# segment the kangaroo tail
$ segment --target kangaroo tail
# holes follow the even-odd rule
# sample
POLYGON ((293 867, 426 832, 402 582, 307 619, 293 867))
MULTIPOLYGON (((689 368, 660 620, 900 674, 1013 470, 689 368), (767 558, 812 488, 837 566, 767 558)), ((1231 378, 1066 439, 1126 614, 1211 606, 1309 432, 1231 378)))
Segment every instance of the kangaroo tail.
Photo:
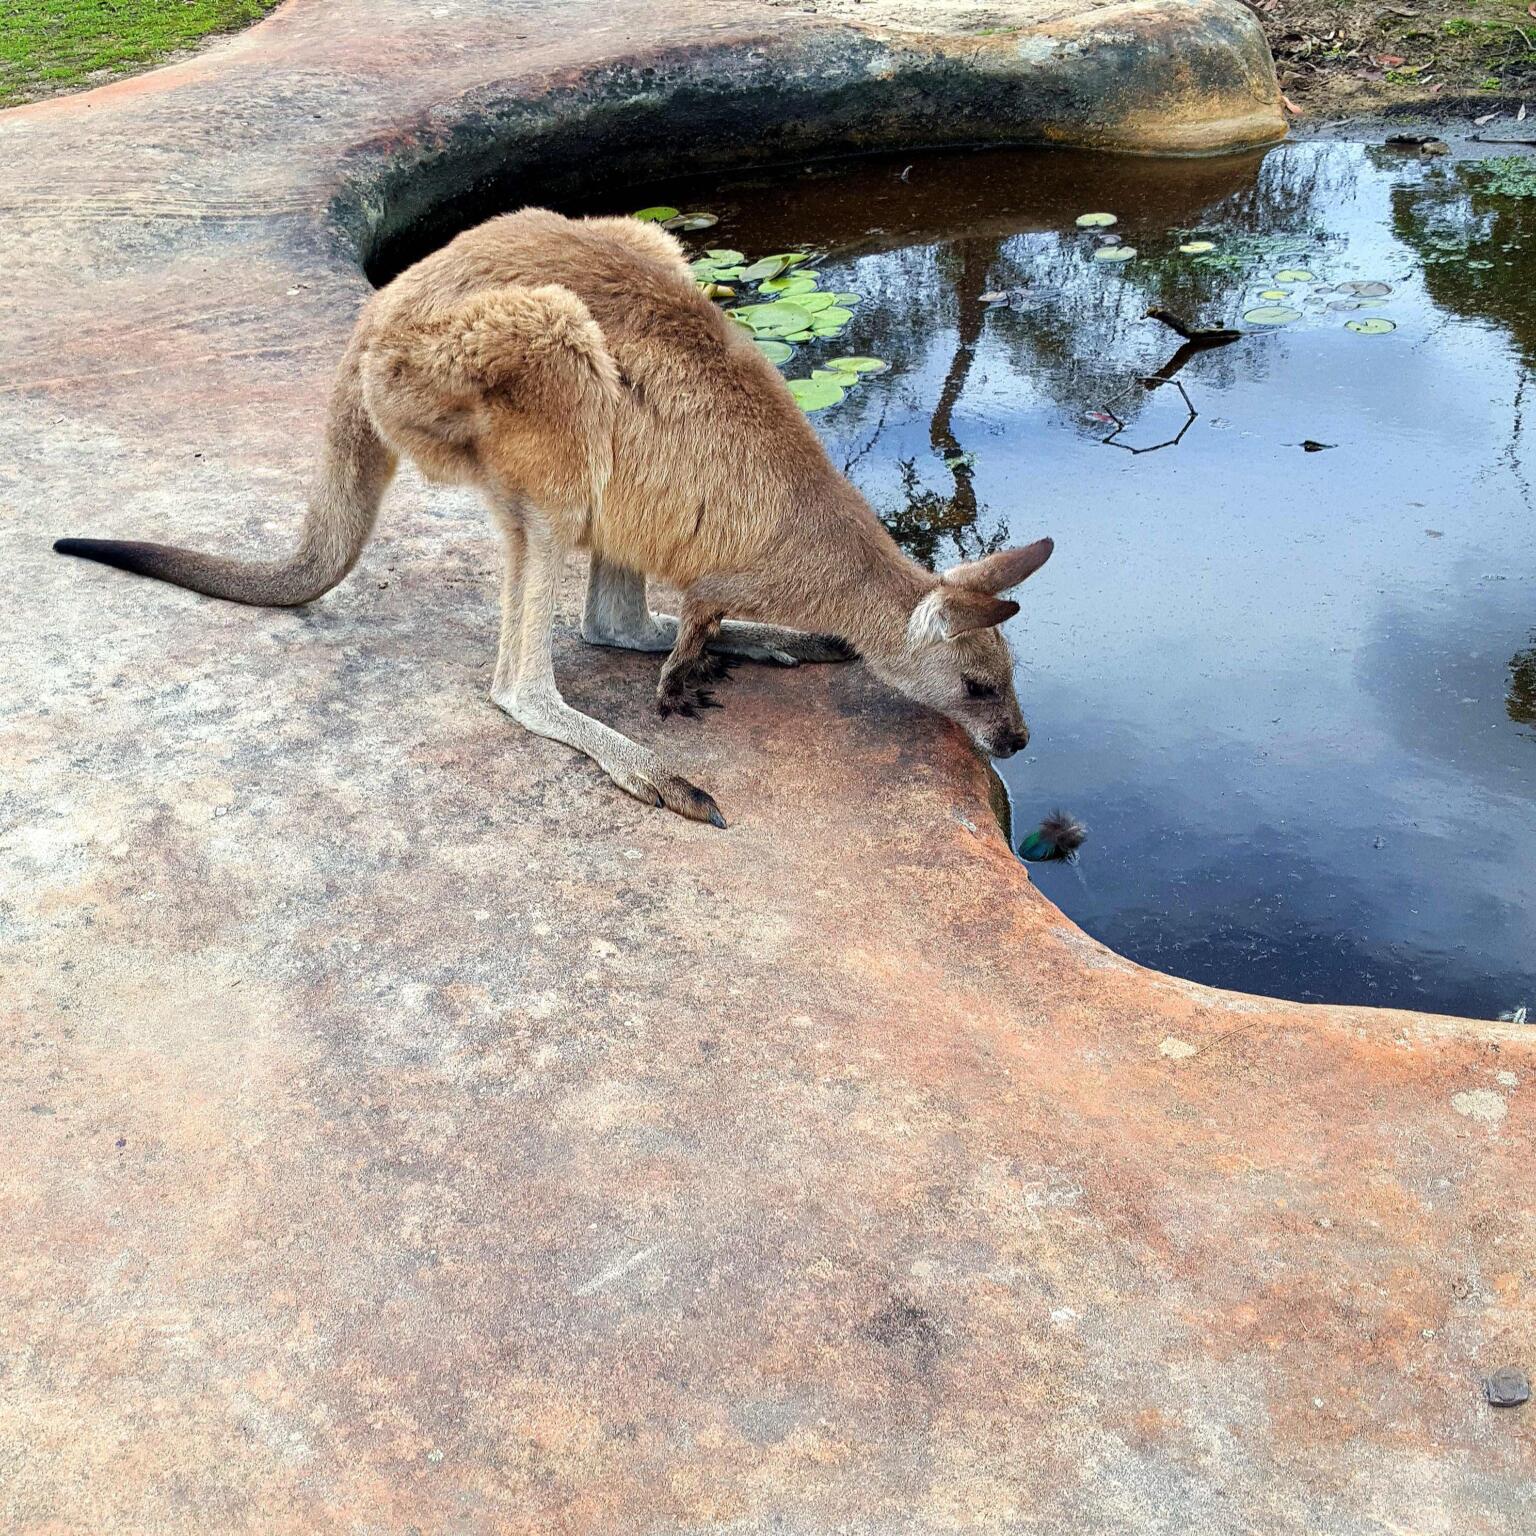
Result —
POLYGON ((353 567, 373 531, 380 501, 396 467, 396 456, 378 435, 363 401, 356 354, 349 351, 332 396, 319 484, 312 494, 296 551, 284 561, 248 562, 155 543, 66 537, 55 542, 54 550, 157 579, 213 597, 257 606, 296 606, 312 601, 339 583, 353 567))

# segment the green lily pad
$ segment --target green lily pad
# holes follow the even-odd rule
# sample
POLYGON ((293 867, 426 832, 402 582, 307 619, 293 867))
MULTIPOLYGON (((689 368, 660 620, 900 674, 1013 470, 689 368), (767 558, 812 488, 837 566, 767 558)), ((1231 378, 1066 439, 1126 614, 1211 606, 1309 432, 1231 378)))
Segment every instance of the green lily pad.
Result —
POLYGON ((1182 254, 1199 255, 1213 251, 1216 247, 1214 242, 1202 240, 1196 240, 1181 244, 1178 248, 1182 254))
POLYGON ((730 249, 707 249, 704 257, 714 261, 727 264, 739 264, 745 261, 744 253, 730 249))
POLYGON ((816 279, 797 274, 791 274, 763 280, 759 285, 762 292, 786 296, 792 294, 816 292, 816 279))
POLYGON ((1314 281, 1314 274, 1305 269, 1298 268, 1296 269, 1287 269, 1276 273, 1275 280, 1276 284, 1289 283, 1302 283, 1314 281))
POLYGON ((813 312, 813 323, 817 325, 834 324, 841 326, 850 322, 853 317, 852 311, 834 304, 825 306, 813 312))
POLYGON ((636 211, 632 216, 638 221, 661 223, 669 219, 678 217, 680 211, 675 208, 662 205, 658 205, 636 211))
POLYGON ((1290 296, 1289 290, 1279 289, 1271 289, 1260 292, 1259 297, 1267 301, 1282 301, 1290 296))
POLYGON ((1109 213, 1097 212, 1078 216, 1075 222, 1078 227, 1085 228, 1103 228, 1115 225, 1118 221, 1117 216, 1109 213))
POLYGON ((788 386, 797 403, 807 413, 827 408, 840 402, 845 396, 845 387, 835 382, 815 379, 794 379, 788 381, 788 386))
POLYGON ((776 278, 787 269, 788 263, 783 257, 776 256, 761 259, 752 263, 744 269, 743 280, 752 281, 776 278))
POLYGON ((780 365, 790 360, 794 353, 794 348, 784 341, 775 339, 757 339, 753 343, 763 355, 773 364, 780 365))
POLYGON ((800 293, 795 296, 794 302, 814 315, 834 308, 834 295, 825 291, 813 290, 800 293))
POLYGON ((890 365, 884 360, 869 356, 845 356, 827 360, 823 367, 856 374, 874 373, 886 370, 890 365))
POLYGON ((817 368, 813 370, 810 376, 813 381, 836 383, 843 388, 851 388, 861 381, 862 376, 857 374, 838 369, 817 368))
POLYGON ((1396 330, 1395 322, 1382 317, 1372 317, 1365 319, 1353 320, 1345 322, 1345 328, 1358 334, 1369 335, 1382 335, 1396 330))
POLYGON ((1127 246, 1104 246, 1093 252, 1093 259, 1098 262, 1111 263, 1123 263, 1134 257, 1137 253, 1135 248, 1127 246))
POLYGON ((810 326, 812 317, 809 312, 799 305, 790 301, 778 300, 770 302, 741 306, 730 313, 759 335, 783 337, 789 333, 805 330, 810 326))
POLYGON ((812 330, 806 330, 788 334, 783 339, 790 342, 799 343, 809 342, 818 339, 812 330))
POLYGON ((849 292, 838 292, 833 295, 835 304, 845 307, 850 307, 862 302, 862 295, 849 292))
POLYGON ((1266 325, 1278 325, 1287 324, 1301 318, 1301 312, 1294 308, 1282 305, 1265 305, 1253 308, 1243 314, 1243 319, 1251 323, 1266 325))

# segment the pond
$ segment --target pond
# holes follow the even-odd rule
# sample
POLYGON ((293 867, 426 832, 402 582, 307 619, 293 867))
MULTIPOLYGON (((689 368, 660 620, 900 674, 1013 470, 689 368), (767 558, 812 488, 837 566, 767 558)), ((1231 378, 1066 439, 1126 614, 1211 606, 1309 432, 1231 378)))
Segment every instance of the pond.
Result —
MULTIPOLYGON (((721 222, 685 236, 692 252, 809 253, 819 290, 860 296, 840 333, 796 344, 782 371, 802 379, 839 354, 887 361, 813 416, 833 455, 915 556, 935 565, 1049 532, 1057 556, 1025 589, 1012 631, 1032 746, 1000 767, 1012 800, 1016 840, 1058 804, 1086 822, 1090 838, 1075 862, 1031 865, 1039 886, 1087 931, 1136 961, 1200 981, 1288 997, 1496 1016, 1536 1000, 1536 547, 1527 429, 1536 341, 1536 202, 1453 157, 1339 142, 1303 142, 1236 159, 1154 162, 1047 151, 911 156, 814 167, 786 178, 657 187, 631 202, 709 211, 721 222), (1146 310, 1157 305, 1200 324, 1241 327, 1237 343, 1190 354, 1146 310), (1087 213, 1114 214, 1113 226, 1078 227, 1087 213)), ((737 303, 774 298, 737 281, 737 303)))

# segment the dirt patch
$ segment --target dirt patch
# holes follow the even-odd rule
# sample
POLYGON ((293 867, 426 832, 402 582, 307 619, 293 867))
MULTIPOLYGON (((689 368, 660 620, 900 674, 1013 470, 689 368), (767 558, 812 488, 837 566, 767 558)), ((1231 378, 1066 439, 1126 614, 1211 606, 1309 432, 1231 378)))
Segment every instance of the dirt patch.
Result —
POLYGON ((1333 116, 1360 111, 1377 112, 1407 105, 1470 97, 1486 101, 1489 112, 1508 108, 1506 100, 1536 90, 1536 0, 1407 0, 1386 5, 1376 0, 1252 0, 1251 8, 1262 18, 1275 59, 1281 87, 1300 117, 1333 116))

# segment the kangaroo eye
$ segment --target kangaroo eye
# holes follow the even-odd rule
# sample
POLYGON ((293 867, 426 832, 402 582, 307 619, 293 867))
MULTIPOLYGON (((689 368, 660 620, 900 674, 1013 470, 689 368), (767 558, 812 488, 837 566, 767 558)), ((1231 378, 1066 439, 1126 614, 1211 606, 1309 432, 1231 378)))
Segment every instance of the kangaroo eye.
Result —
POLYGON ((964 685, 967 696, 973 699, 986 699, 995 698, 998 692, 996 688, 972 678, 964 678, 964 685))

